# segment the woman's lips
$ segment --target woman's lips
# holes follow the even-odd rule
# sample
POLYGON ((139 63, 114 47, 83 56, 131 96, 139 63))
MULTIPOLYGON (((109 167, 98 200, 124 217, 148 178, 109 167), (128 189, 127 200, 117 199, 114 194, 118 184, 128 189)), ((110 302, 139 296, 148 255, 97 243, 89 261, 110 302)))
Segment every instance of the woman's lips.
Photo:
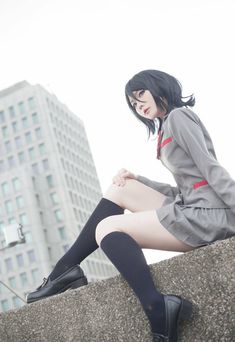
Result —
POLYGON ((150 108, 149 106, 148 109, 147 107, 144 111, 144 114, 147 114, 150 108))

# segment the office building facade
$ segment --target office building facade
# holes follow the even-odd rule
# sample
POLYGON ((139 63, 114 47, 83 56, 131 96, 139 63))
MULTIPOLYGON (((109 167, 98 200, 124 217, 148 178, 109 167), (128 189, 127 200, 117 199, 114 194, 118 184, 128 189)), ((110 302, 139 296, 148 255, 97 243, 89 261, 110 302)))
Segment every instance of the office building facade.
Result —
MULTIPOLYGON (((23 305, 24 303, 17 295, 23 298, 27 292, 34 289, 42 282, 42 278, 50 273, 59 258, 67 251, 74 241, 102 196, 101 190, 84 125, 81 119, 72 112, 52 94, 39 85, 31 85, 27 82, 23 81, 0 92, 0 134, 1 138, 0 151, 0 313, 23 305), (2 228, 13 223, 22 223, 26 242, 7 249, 2 228), (14 295, 3 283, 17 293, 14 295)), ((101 250, 97 250, 84 260, 81 265, 90 282, 116 275, 117 271, 101 250)))

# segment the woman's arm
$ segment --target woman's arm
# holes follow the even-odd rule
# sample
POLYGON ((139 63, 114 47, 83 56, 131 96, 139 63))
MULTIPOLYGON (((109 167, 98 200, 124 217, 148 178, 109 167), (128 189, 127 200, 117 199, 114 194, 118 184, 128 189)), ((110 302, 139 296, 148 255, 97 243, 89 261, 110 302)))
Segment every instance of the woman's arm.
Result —
POLYGON ((134 179, 158 191, 167 196, 174 197, 178 194, 178 188, 170 186, 169 184, 160 183, 155 181, 152 181, 147 178, 133 173, 124 168, 123 168, 118 171, 118 172, 113 178, 113 184, 115 184, 119 186, 124 186, 125 184, 125 179, 134 179))
POLYGON ((192 112, 188 112, 182 109, 175 109, 168 118, 169 122, 168 123, 172 136, 177 144, 178 144, 189 154, 204 178, 206 179, 209 184, 228 207, 235 213, 235 182, 230 175, 209 152, 207 148, 204 135, 199 123, 200 121, 198 117, 192 112))
POLYGON ((177 187, 174 187, 166 183, 156 182, 158 181, 153 181, 143 176, 139 175, 135 176, 137 177, 136 179, 147 186, 148 186, 158 191, 167 196, 174 197, 179 193, 179 191, 177 187))

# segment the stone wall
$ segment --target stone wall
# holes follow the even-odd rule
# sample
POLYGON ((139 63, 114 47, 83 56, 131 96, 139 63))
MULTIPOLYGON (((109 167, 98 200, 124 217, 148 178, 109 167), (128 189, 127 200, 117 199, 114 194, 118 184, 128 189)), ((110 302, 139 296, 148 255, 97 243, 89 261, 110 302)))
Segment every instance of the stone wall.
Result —
MULTIPOLYGON (((149 323, 139 302, 132 290, 124 279, 119 275, 112 278, 92 283, 78 289, 68 291, 60 295, 49 298, 0 315, 0 342, 6 342, 73 342, 138 342, 152 342, 149 323)), ((235 237, 192 251, 151 265, 149 265, 157 288, 165 294, 177 294, 193 302, 193 314, 190 320, 182 322, 180 329, 180 342, 231 342, 235 340, 235 237)))

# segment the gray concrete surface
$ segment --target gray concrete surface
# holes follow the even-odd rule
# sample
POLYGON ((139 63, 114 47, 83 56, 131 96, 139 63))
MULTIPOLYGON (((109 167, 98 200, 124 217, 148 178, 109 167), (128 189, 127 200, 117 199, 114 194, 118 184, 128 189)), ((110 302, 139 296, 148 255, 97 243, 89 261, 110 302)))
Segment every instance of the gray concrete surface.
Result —
MULTIPOLYGON (((0 315, 0 342, 91 342, 95 341, 104 342, 148 342, 152 341, 149 323, 138 300, 125 280, 119 275, 109 279, 96 282, 75 290, 71 290, 64 293, 23 307, 0 315)), ((165 294, 178 294, 193 302, 193 315, 189 321, 183 321, 180 327, 180 342, 234 342, 235 330, 235 237, 192 251, 149 266, 151 270, 157 288, 165 294)))

